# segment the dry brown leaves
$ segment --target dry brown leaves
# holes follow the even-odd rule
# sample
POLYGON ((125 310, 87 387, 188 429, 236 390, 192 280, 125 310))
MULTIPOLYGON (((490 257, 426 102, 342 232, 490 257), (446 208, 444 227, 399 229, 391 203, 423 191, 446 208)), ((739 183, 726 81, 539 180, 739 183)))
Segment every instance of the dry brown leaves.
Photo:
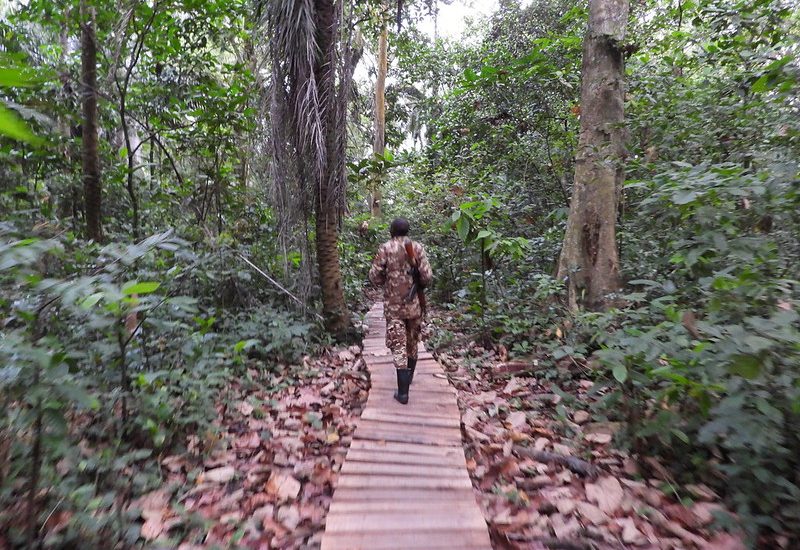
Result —
MULTIPOLYGON (((337 473, 342 465, 355 423, 366 400, 368 383, 360 348, 353 346, 347 349, 336 350, 321 358, 305 358, 303 366, 295 368, 298 383, 277 393, 232 388, 233 402, 219 408, 218 424, 223 427, 223 436, 212 451, 201 458, 198 450, 207 448, 207 443, 194 436, 189 442, 190 454, 164 457, 161 462, 166 481, 165 486, 132 502, 128 508, 138 510, 142 521, 141 537, 157 546, 193 549, 231 546, 234 542, 241 548, 267 549, 318 548, 337 473)), ((249 374, 265 388, 274 387, 281 381, 278 375, 264 374, 251 370, 249 374)))
POLYGON ((692 496, 697 502, 688 507, 675 501, 675 492, 667 489, 668 471, 653 457, 634 459, 613 446, 614 436, 621 427, 618 423, 595 422, 587 410, 593 399, 587 394, 594 382, 579 379, 556 389, 550 381, 525 374, 537 372, 536 359, 509 361, 505 349, 487 350, 472 342, 463 349, 450 350, 438 357, 458 391, 469 470, 496 548, 546 548, 550 547, 608 549, 624 548, 737 550, 742 547, 739 537, 714 533, 710 528, 715 514, 724 511, 717 495, 705 486, 682 487, 679 494, 692 496), (594 480, 584 477, 563 460, 542 462, 514 453, 517 444, 548 454, 562 455, 601 472, 594 480), (566 409, 566 420, 555 412, 561 400, 560 391, 572 394, 583 407, 575 410, 566 409), (641 479, 639 462, 643 471, 649 472, 653 479, 641 479), (466 368, 469 357, 477 368, 466 368))

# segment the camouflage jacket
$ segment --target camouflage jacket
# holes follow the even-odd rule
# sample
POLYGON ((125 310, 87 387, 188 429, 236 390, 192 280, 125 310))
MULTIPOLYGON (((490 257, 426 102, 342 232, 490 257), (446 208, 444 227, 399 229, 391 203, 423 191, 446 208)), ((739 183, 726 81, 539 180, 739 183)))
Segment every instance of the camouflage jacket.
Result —
MULTIPOLYGON (((416 294, 413 299, 408 302, 404 301, 413 283, 413 279, 410 273, 410 266, 404 246, 407 237, 395 237, 381 245, 370 269, 369 278, 375 285, 384 285, 384 308, 386 317, 408 319, 421 317, 422 313, 416 294)), ((432 279, 432 271, 423 246, 416 242, 412 243, 419 263, 420 281, 423 287, 427 287, 432 279)))

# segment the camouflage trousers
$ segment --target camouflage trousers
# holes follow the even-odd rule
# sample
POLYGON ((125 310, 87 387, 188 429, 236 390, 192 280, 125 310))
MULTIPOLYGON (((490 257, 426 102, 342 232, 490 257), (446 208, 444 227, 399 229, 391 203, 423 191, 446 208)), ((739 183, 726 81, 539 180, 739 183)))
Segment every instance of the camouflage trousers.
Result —
POLYGON ((417 358, 418 347, 422 326, 422 319, 419 317, 409 319, 387 318, 386 342, 386 346, 391 350, 396 368, 407 368, 407 358, 417 358))

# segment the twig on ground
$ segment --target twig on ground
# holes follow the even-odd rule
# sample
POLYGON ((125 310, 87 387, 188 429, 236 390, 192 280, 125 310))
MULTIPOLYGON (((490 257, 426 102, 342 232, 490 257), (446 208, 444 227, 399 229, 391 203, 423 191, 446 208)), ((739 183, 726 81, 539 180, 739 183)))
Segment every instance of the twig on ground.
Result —
POLYGON ((597 467, 583 460, 574 457, 561 455, 544 451, 540 451, 515 445, 514 449, 517 454, 531 458, 539 462, 546 463, 555 463, 565 466, 574 473, 587 477, 592 478, 596 477, 599 473, 597 467))

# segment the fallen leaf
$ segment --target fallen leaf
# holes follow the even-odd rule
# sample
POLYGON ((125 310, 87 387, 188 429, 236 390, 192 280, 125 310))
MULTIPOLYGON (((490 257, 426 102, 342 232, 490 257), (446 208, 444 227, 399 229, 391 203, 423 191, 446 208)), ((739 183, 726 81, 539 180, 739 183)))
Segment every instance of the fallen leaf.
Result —
POLYGON ((250 416, 253 412, 254 408, 251 404, 246 401, 243 401, 238 404, 237 408, 239 412, 245 416, 250 416))
POLYGON ((612 438, 611 434, 603 433, 591 433, 586 435, 585 435, 584 439, 589 442, 593 443, 602 444, 607 444, 611 442, 612 438))
POLYGON ((143 523, 140 533, 144 540, 151 541, 157 538, 163 532, 164 528, 163 522, 161 517, 152 517, 143 523))
POLYGON ((508 415, 506 419, 506 423, 508 427, 517 431, 527 424, 527 419, 526 415, 524 411, 516 411, 508 415))
POLYGON ((592 418, 589 412, 582 410, 578 410, 573 413, 573 420, 576 424, 581 425, 585 424, 587 422, 592 418))
POLYGON ((714 514, 724 512, 724 509, 719 504, 704 502, 697 502, 692 505, 691 510, 700 526, 706 526, 712 523, 715 519, 714 514))
POLYGON ((585 483, 586 494, 589 501, 597 503, 600 509, 607 514, 611 514, 617 510, 620 506, 624 496, 624 492, 619 482, 615 477, 608 476, 599 479, 596 483, 585 483))
POLYGON ((280 472, 273 472, 267 484, 266 491, 277 497, 279 502, 297 498, 301 488, 301 483, 292 476, 288 474, 280 472))
POLYGON ((225 466, 206 471, 198 476, 198 483, 204 482, 217 483, 226 483, 232 480, 235 474, 235 469, 231 466, 225 466))
POLYGON ((745 550, 747 547, 741 539, 729 533, 716 533, 714 537, 704 545, 702 547, 703 550, 745 550))
POLYGON ((562 498, 555 501, 555 505, 559 513, 565 516, 572 514, 576 510, 578 502, 576 500, 569 498, 562 498))
POLYGON ((550 523, 554 533, 557 538, 562 539, 570 538, 578 532, 582 528, 576 518, 570 518, 567 522, 562 514, 555 514, 550 517, 550 523))
POLYGON ((255 432, 250 432, 243 435, 236 439, 233 444, 234 448, 247 449, 254 449, 259 447, 261 442, 259 435, 255 432))
POLYGON ((300 513, 297 505, 286 505, 278 509, 276 516, 277 521, 281 522, 289 531, 293 531, 301 521, 300 513))
POLYGON ((636 527, 632 518, 623 518, 615 520, 622 528, 622 539, 624 543, 637 545, 644 544, 646 540, 640 531, 636 527))
POLYGON ((469 409, 463 414, 462 421, 465 427, 469 428, 473 428, 477 424, 479 420, 479 414, 473 409, 469 409))
POLYGON ((166 456, 161 462, 161 465, 169 471, 169 472, 174 473, 180 472, 187 463, 187 460, 185 456, 178 455, 166 456))
POLYGON ((578 502, 576 508, 581 517, 585 519, 590 523, 594 525, 601 525, 608 521, 608 516, 598 507, 592 504, 585 502, 578 502))
POLYGON ((506 385, 502 391, 502 393, 508 395, 512 395, 522 389, 522 385, 518 381, 516 378, 512 378, 512 379, 508 381, 506 385))
POLYGON ((719 496, 710 488, 704 484, 688 484, 685 488, 695 497, 698 499, 708 501, 719 501, 719 496))
POLYGON ((696 516, 686 507, 680 504, 669 504, 664 506, 662 510, 669 519, 676 521, 685 527, 691 529, 697 528, 699 526, 699 522, 696 516))
POLYGON ((335 432, 328 433, 326 440, 328 444, 332 444, 337 443, 340 439, 340 437, 338 433, 334 431, 335 432))

